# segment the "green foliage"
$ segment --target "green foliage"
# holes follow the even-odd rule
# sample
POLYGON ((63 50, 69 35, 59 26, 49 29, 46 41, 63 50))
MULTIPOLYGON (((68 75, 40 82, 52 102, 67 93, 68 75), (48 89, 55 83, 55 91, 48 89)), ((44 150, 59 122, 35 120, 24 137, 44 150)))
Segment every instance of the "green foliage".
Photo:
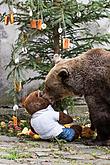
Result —
POLYGON ((14 14, 15 20, 15 24, 18 24, 19 35, 13 47, 11 60, 7 67, 10 67, 10 72, 8 78, 11 76, 17 76, 17 79, 22 79, 23 84, 32 80, 36 80, 40 79, 44 80, 46 75, 54 64, 53 61, 53 55, 56 53, 61 54, 61 56, 67 58, 74 57, 83 52, 93 47, 94 47, 94 43, 97 44, 110 44, 110 34, 104 34, 104 35, 99 32, 97 34, 93 34, 88 28, 87 24, 96 22, 102 18, 110 18, 110 1, 100 0, 92 0, 87 4, 77 2, 77 0, 52 0, 54 1, 48 0, 28 0, 16 2, 12 0, 5 0, 0 3, 7 3, 11 11, 14 6, 17 10, 17 13, 14 14), (40 30, 30 28, 30 19, 37 19, 35 20, 41 19, 47 25, 46 29, 40 30), (68 37, 71 41, 73 47, 66 50, 63 49, 62 45, 62 41, 64 37, 68 37), (23 70, 33 69, 31 70, 39 72, 35 77, 30 77, 28 80, 23 74, 23 70), (61 34, 57 31, 60 26, 63 30, 61 34), (19 63, 15 63, 15 59, 19 57, 20 60, 19 63), (32 11, 32 16, 29 15, 30 11, 32 11), (22 50, 25 48, 26 52, 22 50))
POLYGON ((73 113, 74 105, 74 101, 73 97, 69 97, 65 98, 62 100, 57 101, 54 106, 54 109, 57 111, 62 111, 67 110, 69 112, 73 113))
POLYGON ((84 26, 84 23, 96 21, 102 18, 106 18, 110 17, 110 2, 102 0, 100 1, 91 1, 87 4, 79 3, 75 0, 60 0, 62 1, 54 0, 52 4, 51 0, 45 1, 47 0, 38 0, 40 1, 32 0, 21 1, 17 3, 10 1, 6 1, 12 10, 12 4, 17 9, 17 13, 15 13, 15 22, 18 26, 20 32, 17 40, 14 46, 12 53, 12 57, 9 66, 13 68, 10 73, 12 74, 15 68, 19 67, 20 70, 24 70, 28 69, 37 70, 39 74, 37 77, 39 79, 44 79, 49 70, 53 66, 52 61, 53 56, 55 52, 55 39, 53 35, 54 31, 61 26, 63 30, 62 34, 56 33, 61 43, 60 45, 58 42, 58 53, 65 57, 71 57, 75 56, 92 47, 93 47, 94 42, 103 44, 106 43, 110 43, 110 35, 106 34, 102 35, 99 31, 98 34, 92 34, 88 29, 88 27, 84 26), (47 27, 46 29, 39 31, 41 30, 32 29, 30 26, 30 19, 34 19, 39 20, 37 19, 42 18, 44 23, 46 23, 47 27), (71 39, 71 43, 73 44, 73 48, 67 50, 63 50, 62 45, 62 38, 66 36, 71 39), (14 62, 15 57, 16 59, 16 54, 20 56, 19 66, 17 66, 14 62), (21 50, 25 47, 27 49, 26 53, 21 50), (32 16, 29 15, 30 10, 33 12, 32 16))

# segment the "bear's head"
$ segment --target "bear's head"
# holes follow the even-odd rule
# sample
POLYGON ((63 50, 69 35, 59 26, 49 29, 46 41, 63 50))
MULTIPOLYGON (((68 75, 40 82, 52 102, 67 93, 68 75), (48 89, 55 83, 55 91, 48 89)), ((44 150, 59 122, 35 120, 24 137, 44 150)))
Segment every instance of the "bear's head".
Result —
POLYGON ((44 94, 45 92, 44 96, 48 98, 52 102, 54 100, 58 100, 63 98, 67 96, 78 95, 83 95, 83 73, 82 68, 83 68, 80 62, 80 58, 78 57, 76 58, 66 59, 62 59, 58 62, 55 65, 50 71, 47 75, 45 81, 45 85, 44 94))
POLYGON ((47 99, 43 98, 41 93, 40 90, 36 90, 38 91, 35 91, 29 94, 25 99, 22 104, 22 105, 27 111, 30 115, 31 115, 36 112, 43 109, 47 108, 49 104, 49 101, 47 99))

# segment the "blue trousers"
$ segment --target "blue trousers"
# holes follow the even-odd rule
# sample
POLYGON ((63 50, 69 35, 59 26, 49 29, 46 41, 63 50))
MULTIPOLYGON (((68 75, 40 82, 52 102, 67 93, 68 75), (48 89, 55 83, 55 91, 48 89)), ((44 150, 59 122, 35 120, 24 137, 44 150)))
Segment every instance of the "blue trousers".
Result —
POLYGON ((73 141, 75 136, 75 132, 74 129, 70 128, 63 128, 63 131, 56 137, 59 139, 63 139, 69 142, 73 141))

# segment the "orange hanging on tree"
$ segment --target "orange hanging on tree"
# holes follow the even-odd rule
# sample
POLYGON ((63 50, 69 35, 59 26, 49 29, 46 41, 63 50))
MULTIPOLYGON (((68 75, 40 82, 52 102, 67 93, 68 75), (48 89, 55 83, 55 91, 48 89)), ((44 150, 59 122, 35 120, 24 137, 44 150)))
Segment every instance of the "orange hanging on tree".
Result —
POLYGON ((66 38, 63 38, 63 49, 68 49, 70 46, 70 39, 66 38))
POLYGON ((15 79, 14 84, 14 88, 16 92, 20 92, 22 89, 22 85, 21 81, 16 81, 15 79))
POLYGON ((37 23, 36 19, 32 19, 30 22, 30 25, 32 29, 36 29, 37 28, 37 24, 35 23, 37 23))
POLYGON ((13 24, 14 22, 14 16, 12 12, 10 12, 10 23, 13 24))
POLYGON ((10 18, 7 14, 4 19, 5 26, 6 25, 8 25, 10 18))
POLYGON ((38 19, 37 22, 37 29, 40 30, 42 29, 42 19, 38 19))

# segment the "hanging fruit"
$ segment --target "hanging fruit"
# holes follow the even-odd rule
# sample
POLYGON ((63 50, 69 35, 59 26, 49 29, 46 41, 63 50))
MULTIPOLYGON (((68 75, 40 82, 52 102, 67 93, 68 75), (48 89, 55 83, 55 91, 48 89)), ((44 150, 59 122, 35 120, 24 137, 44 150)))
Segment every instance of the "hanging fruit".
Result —
POLYGON ((36 29, 37 28, 37 24, 35 23, 37 23, 36 19, 32 19, 30 22, 30 25, 32 29, 36 29))
POLYGON ((40 30, 42 29, 42 19, 38 19, 37 22, 37 29, 40 30))
POLYGON ((13 24, 14 22, 14 16, 12 12, 10 12, 10 23, 13 24))
POLYGON ((67 49, 70 48, 70 39, 66 38, 63 38, 63 49, 67 49))
POLYGON ((14 84, 14 88, 16 92, 20 92, 22 89, 22 82, 20 81, 16 81, 15 79, 14 84))
POLYGON ((7 14, 4 19, 5 26, 6 25, 8 25, 10 18, 7 14))

